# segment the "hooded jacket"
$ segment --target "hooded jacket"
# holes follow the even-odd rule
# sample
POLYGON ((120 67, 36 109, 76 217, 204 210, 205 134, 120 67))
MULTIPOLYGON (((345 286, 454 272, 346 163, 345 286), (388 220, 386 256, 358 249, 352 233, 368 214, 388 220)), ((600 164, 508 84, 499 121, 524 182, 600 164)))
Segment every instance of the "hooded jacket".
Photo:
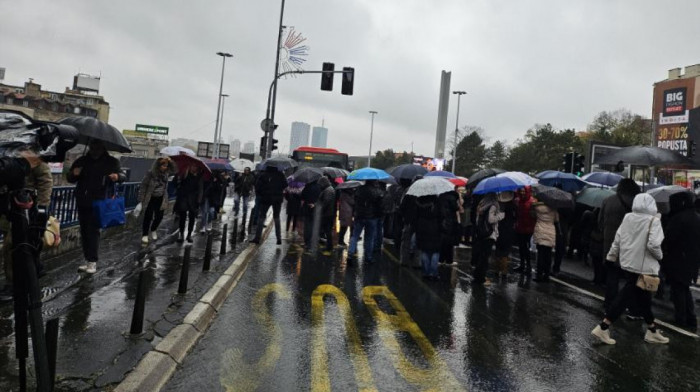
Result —
POLYGON ((527 186, 518 194, 516 208, 517 206, 517 216, 515 228, 516 233, 523 234, 532 235, 534 231, 536 220, 530 213, 531 207, 535 200, 532 197, 532 190, 530 186, 527 186))
POLYGON ((532 207, 536 215, 536 223, 534 228, 533 237, 535 244, 550 247, 554 247, 556 243, 556 230, 555 223, 558 223, 559 218, 557 210, 551 208, 543 203, 535 202, 532 207))
POLYGON ((622 179, 618 185, 616 194, 610 196, 604 200, 601 206, 601 210, 598 217, 598 226, 603 232, 604 255, 608 253, 615 237, 616 232, 626 214, 631 212, 633 199, 640 191, 639 187, 632 179, 622 179))
POLYGON ((673 215, 668 219, 663 246, 664 257, 663 262, 663 269, 667 277, 671 280, 688 284, 698 275, 698 264, 700 257, 700 216, 695 212, 692 193, 682 192, 670 196, 669 201, 673 215))
POLYGON ((169 200, 167 196, 168 176, 177 172, 175 163, 171 160, 168 160, 168 170, 165 172, 161 172, 159 168, 159 163, 160 159, 156 159, 153 164, 150 171, 147 172, 143 179, 139 188, 138 201, 143 204, 145 209, 154 195, 154 191, 159 187, 162 191, 161 196, 163 196, 160 208, 160 210, 164 210, 167 208, 169 200))
POLYGON ((634 197, 631 213, 626 214, 617 232, 607 257, 608 261, 619 261, 621 268, 630 272, 640 274, 659 275, 659 262, 663 257, 661 246, 664 236, 660 220, 657 216, 657 208, 655 200, 650 194, 641 193, 634 197))

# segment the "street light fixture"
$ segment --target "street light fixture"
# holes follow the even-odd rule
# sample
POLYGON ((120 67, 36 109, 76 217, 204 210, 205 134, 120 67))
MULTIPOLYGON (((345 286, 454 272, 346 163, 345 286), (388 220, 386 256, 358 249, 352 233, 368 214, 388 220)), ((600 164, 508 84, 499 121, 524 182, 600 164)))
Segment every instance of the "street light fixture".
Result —
POLYGON ((371 115, 371 128, 370 139, 369 148, 368 163, 368 167, 371 167, 371 157, 372 149, 373 129, 374 119, 375 115, 379 112, 375 111, 368 111, 371 115))
POLYGON ((457 142, 458 128, 459 118, 460 100, 462 95, 467 94, 465 91, 453 91, 453 94, 456 94, 458 97, 456 124, 454 138, 453 155, 452 170, 453 174, 455 172, 457 155, 457 142))
POLYGON ((219 142, 218 144, 219 136, 219 125, 221 109, 222 94, 224 75, 226 57, 234 57, 230 54, 225 52, 217 52, 216 54, 222 57, 222 70, 221 75, 220 88, 218 96, 217 113, 216 118, 214 140, 214 149, 212 158, 218 158, 219 152, 219 142))

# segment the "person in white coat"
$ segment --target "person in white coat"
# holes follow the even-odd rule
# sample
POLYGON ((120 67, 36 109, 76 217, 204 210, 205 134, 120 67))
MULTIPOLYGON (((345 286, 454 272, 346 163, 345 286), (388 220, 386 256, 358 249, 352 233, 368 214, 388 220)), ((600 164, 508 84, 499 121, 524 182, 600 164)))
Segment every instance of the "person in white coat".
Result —
POLYGON ((631 213, 627 213, 617 231, 611 248, 607 256, 609 262, 619 261, 621 269, 625 272, 626 281, 625 286, 606 312, 603 322, 594 329, 591 333, 606 344, 616 344, 615 340, 610 337, 609 326, 618 319, 625 309, 635 304, 648 327, 644 338, 645 342, 665 344, 670 340, 663 336, 657 328, 651 308, 652 293, 635 286, 640 274, 657 276, 660 268, 658 260, 663 258, 661 247, 664 236, 655 201, 651 195, 642 193, 634 197, 631 213))

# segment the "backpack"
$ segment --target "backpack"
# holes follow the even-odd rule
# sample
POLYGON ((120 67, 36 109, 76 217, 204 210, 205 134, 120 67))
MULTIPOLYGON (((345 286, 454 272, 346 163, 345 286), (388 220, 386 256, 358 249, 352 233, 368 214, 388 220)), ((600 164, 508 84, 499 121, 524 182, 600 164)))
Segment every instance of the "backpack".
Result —
POLYGON ((484 209, 479 215, 477 220, 477 224, 476 233, 479 238, 486 238, 490 237, 493 233, 494 229, 493 225, 488 222, 489 214, 491 207, 490 205, 489 207, 484 209))

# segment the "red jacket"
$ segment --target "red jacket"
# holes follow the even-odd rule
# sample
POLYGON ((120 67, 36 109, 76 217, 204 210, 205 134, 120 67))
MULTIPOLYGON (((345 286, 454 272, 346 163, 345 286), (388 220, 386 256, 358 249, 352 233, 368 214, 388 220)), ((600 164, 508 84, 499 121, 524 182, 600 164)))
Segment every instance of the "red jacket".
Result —
POLYGON ((517 193, 517 219, 515 227, 516 233, 521 234, 533 234, 536 222, 536 218, 533 217, 530 212, 531 206, 535 200, 531 197, 531 187, 527 186, 517 193))

